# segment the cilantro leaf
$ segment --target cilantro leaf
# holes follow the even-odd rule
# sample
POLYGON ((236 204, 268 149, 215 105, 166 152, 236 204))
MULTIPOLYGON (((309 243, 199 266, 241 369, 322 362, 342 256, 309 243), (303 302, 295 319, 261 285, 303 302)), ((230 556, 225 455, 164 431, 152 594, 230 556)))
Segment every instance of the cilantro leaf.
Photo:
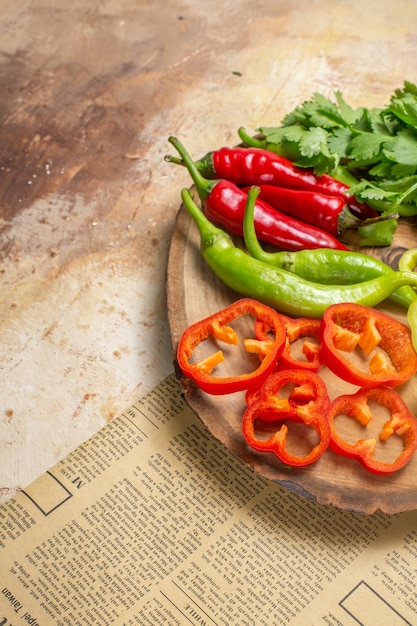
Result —
POLYGON ((360 182, 350 188, 350 192, 356 197, 365 202, 372 200, 379 200, 394 201, 398 195, 398 191, 391 191, 385 190, 373 182, 368 180, 362 179, 360 182))
POLYGON ((392 175, 392 169, 393 167, 392 162, 385 158, 381 157, 380 161, 374 165, 370 166, 367 171, 367 176, 372 179, 381 179, 390 178, 392 175))
POLYGON ((347 150, 350 142, 352 138, 351 132, 346 128, 338 128, 333 133, 328 135, 327 142, 330 152, 338 154, 341 159, 347 157, 347 150))
POLYGON ((414 95, 417 96, 417 85, 405 80, 403 90, 397 89, 394 92, 397 97, 400 97, 404 94, 409 93, 414 95))
POLYGON ((413 95, 409 93, 405 93, 401 98, 392 98, 390 106, 390 110, 392 113, 406 124, 417 128, 417 96, 413 95))
POLYGON ((303 133, 300 137, 300 149, 303 156, 312 156, 321 153, 325 156, 329 156, 327 141, 327 132, 322 128, 311 128, 303 133))
POLYGON ((319 107, 317 107, 315 103, 311 103, 311 104, 308 108, 308 110, 310 125, 316 127, 320 127, 324 129, 331 129, 335 127, 343 127, 344 125, 341 120, 336 108, 330 109, 319 107))
POLYGON ((263 134, 268 143, 279 144, 285 140, 299 142, 303 129, 302 127, 297 125, 286 127, 261 127, 257 130, 263 134))
POLYGON ((267 127, 258 129, 265 136, 265 146, 285 156, 301 167, 310 168, 317 174, 327 173, 348 181, 352 193, 360 200, 378 207, 379 212, 384 211, 389 204, 404 207, 404 214, 412 215, 417 208, 417 85, 404 81, 403 88, 394 91, 389 104, 379 108, 353 107, 348 104, 340 91, 335 91, 333 100, 317 92, 285 116, 279 127, 267 127))
POLYGON ((394 164, 391 168, 391 175, 394 179, 398 179, 411 176, 416 172, 417 168, 417 164, 411 165, 398 164, 394 164))
POLYGON ((384 135, 376 134, 368 132, 361 132, 351 140, 348 150, 349 156, 359 164, 368 164, 375 163, 380 157, 382 153, 382 149, 388 138, 384 135))
POLYGON ((340 91, 336 91, 335 96, 339 109, 341 116, 345 122, 345 126, 354 126, 362 117, 364 112, 363 108, 354 109, 349 105, 345 101, 340 91))
POLYGON ((284 126, 290 126, 295 124, 308 125, 308 118, 304 111, 302 107, 297 107, 294 111, 286 115, 283 119, 281 123, 284 126))
POLYGON ((398 124, 398 120, 394 120, 387 115, 379 109, 374 108, 366 111, 365 115, 369 125, 369 130, 375 134, 380 134, 384 135, 391 136, 396 132, 398 124))
POLYGON ((412 129, 405 129, 398 132, 394 138, 389 142, 389 147, 383 148, 383 154, 389 159, 403 165, 412 166, 417 170, 417 133, 412 129))
POLYGON ((395 201, 396 203, 413 202, 417 202, 417 175, 412 175, 396 180, 386 180, 380 182, 380 186, 385 190, 389 192, 396 192, 398 196, 395 201))
POLYGON ((367 246, 389 246, 392 244, 393 236, 398 225, 397 219, 388 219, 384 221, 359 227, 358 232, 361 238, 358 245, 362 247, 367 246))

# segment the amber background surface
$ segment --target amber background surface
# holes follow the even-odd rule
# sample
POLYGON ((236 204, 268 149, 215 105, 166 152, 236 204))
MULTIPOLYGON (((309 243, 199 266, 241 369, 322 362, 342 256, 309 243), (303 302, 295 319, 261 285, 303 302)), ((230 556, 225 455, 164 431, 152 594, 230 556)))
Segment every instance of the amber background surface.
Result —
POLYGON ((178 136, 196 159, 217 146, 236 144, 239 125, 253 132, 259 125, 277 125, 288 111, 317 91, 329 96, 338 88, 352 105, 383 106, 394 89, 402 86, 404 79, 417 82, 415 66, 417 4, 411 1, 347 1, 227 0, 223 2, 114 0, 100 2, 28 0, 5 0, 0 3, 0 500, 7 500, 171 373, 173 359, 167 317, 165 280, 168 253, 182 186, 190 184, 186 171, 164 161, 170 135, 178 136))

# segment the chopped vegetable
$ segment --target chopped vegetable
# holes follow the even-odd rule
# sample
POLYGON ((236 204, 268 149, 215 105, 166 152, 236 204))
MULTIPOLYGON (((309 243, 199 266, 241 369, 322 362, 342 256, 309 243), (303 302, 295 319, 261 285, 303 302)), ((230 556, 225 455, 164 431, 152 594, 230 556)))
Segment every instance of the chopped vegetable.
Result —
POLYGON ((378 310, 347 301, 329 307, 322 317, 319 334, 322 345, 322 358, 331 371, 346 381, 359 386, 370 387, 382 384, 395 387, 410 379, 417 372, 417 354, 413 346, 410 330, 407 325, 378 310))
MULTIPOLYGON (((303 467, 317 461, 328 447, 330 440, 330 430, 327 414, 330 403, 325 385, 321 378, 315 373, 307 370, 292 369, 279 371, 268 378, 259 393, 247 407, 243 415, 242 430, 245 439, 249 446, 259 451, 274 453, 283 463, 293 467, 303 467), (316 436, 313 444, 306 438, 305 444, 308 449, 307 453, 303 455, 290 451, 287 446, 287 441, 289 430, 288 426, 290 422, 301 423, 315 432, 316 436)), ((302 439, 299 433, 298 440, 302 439)))
MULTIPOLYGON (((277 364, 277 369, 290 369, 294 368, 310 370, 316 372, 322 367, 323 363, 321 356, 321 348, 318 336, 318 332, 320 324, 320 320, 315 318, 306 317, 302 318, 291 318, 285 315, 281 315, 286 331, 285 345, 277 364), (301 342, 299 353, 295 353, 295 344, 301 342)), ((260 324, 257 333, 258 336, 267 339, 268 328, 260 324)))
POLYGON ((177 362, 184 375, 191 379, 205 392, 216 395, 245 391, 246 408, 242 420, 242 429, 245 440, 255 450, 274 453, 282 462, 291 467, 305 467, 320 458, 329 445, 334 452, 359 460, 367 470, 380 474, 392 473, 406 464, 417 449, 417 421, 400 397, 390 386, 406 380, 417 370, 417 355, 404 338, 404 325, 383 313, 348 303, 330 307, 330 323, 325 314, 322 321, 312 318, 289 318, 251 298, 244 298, 233 303, 222 310, 188 327, 181 336, 177 350, 177 362), (395 460, 376 460, 375 455, 377 441, 368 427, 368 438, 355 440, 350 428, 345 426, 340 433, 335 419, 342 415, 353 418, 366 428, 374 417, 371 409, 372 401, 390 410, 390 417, 380 429, 379 439, 386 442, 394 433, 404 440, 404 450, 397 454, 395 460), (331 404, 324 381, 316 373, 323 364, 343 379, 362 386, 358 393, 340 395, 331 404), (359 346, 367 358, 371 355, 369 375, 356 368, 349 359, 336 352, 351 353, 359 346), (245 358, 242 372, 242 352, 237 352, 234 359, 231 353, 240 343, 240 335, 247 353, 258 355, 259 364, 254 365, 251 359, 245 358), (230 359, 226 375, 213 372, 226 359, 219 345, 232 346, 225 355, 230 359), (302 357, 292 353, 293 343, 310 336, 312 341, 302 341, 302 357), (331 345, 325 344, 322 336, 330 329, 331 345))
POLYGON ((385 386, 370 388, 362 388, 353 394, 340 396, 333 401, 328 414, 330 425, 330 449, 339 454, 357 460, 369 471, 376 474, 389 474, 397 471, 407 464, 417 449, 417 419, 412 415, 404 401, 396 391, 385 386), (378 460, 375 456, 377 441, 376 437, 361 438, 354 442, 348 442, 338 430, 336 424, 336 418, 341 415, 345 415, 361 424, 365 431, 375 416, 370 407, 371 401, 388 409, 390 413, 390 417, 383 426, 379 434, 379 441, 384 442, 395 434, 403 439, 403 449, 394 461, 385 460, 378 460))
POLYGON ((258 386, 275 369, 276 363, 285 345, 286 328, 280 316, 275 310, 251 299, 247 298, 239 300, 222 310, 188 327, 181 336, 177 350, 177 361, 183 373, 197 383, 199 387, 208 393, 219 395, 245 390, 253 386, 258 386), (254 335, 244 340, 244 345, 246 352, 257 354, 261 363, 251 371, 231 376, 222 376, 214 374, 213 370, 224 360, 224 352, 220 349, 212 349, 208 355, 194 362, 193 358, 199 345, 209 338, 215 339, 215 347, 219 343, 239 345, 239 336, 230 324, 245 316, 253 316, 254 335), (256 329, 260 328, 259 323, 268 328, 268 337, 256 335, 256 329))
POLYGON ((321 353, 321 345, 318 336, 318 331, 320 324, 320 320, 308 317, 291 319, 287 316, 284 322, 286 327, 286 339, 284 349, 280 357, 278 364, 279 369, 296 368, 304 370, 309 370, 317 372, 321 368, 323 364, 321 353), (300 340, 302 340, 302 345, 301 352, 304 357, 298 356, 294 353, 294 345, 300 340))

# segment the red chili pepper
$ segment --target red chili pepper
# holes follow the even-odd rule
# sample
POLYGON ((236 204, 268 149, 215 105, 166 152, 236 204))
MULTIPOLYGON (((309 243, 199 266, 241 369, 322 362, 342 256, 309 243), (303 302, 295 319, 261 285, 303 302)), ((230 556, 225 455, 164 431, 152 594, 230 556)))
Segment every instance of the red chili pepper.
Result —
MULTIPOLYGON (((297 190, 271 185, 260 185, 259 199, 264 201, 277 210, 296 219, 306 222, 326 231, 337 238, 342 236, 350 228, 366 225, 366 220, 360 220, 353 215, 348 206, 345 198, 327 195, 315 191, 297 190)), ((245 188, 246 193, 250 188, 245 188)))
MULTIPOLYGON (((349 249, 333 235, 317 227, 281 213, 262 200, 256 200, 254 214, 255 231, 259 239, 278 248, 290 251, 296 251, 304 249, 329 248, 333 249, 346 250, 349 249)), ((209 220, 223 227, 230 233, 242 237, 243 233, 243 223, 248 193, 226 180, 221 180, 214 186, 204 202, 204 211, 209 220)))
POLYGON ((402 468, 411 458, 417 449, 417 419, 412 415, 407 406, 398 393, 389 387, 382 386, 367 389, 363 388, 353 394, 340 396, 333 401, 328 412, 331 436, 330 441, 330 449, 337 453, 350 458, 356 459, 369 471, 376 474, 386 474, 394 472, 402 468), (370 401, 388 409, 391 417, 384 424, 379 433, 379 441, 386 442, 394 433, 403 439, 403 450, 394 461, 383 461, 375 458, 375 452, 378 440, 374 437, 359 439, 352 443, 345 440, 344 436, 338 432, 335 422, 337 416, 346 416, 357 421, 366 429, 375 416, 369 405, 370 401))
MULTIPOLYGON (((228 180, 207 180, 198 171, 194 163, 184 148, 178 140, 171 137, 170 141, 177 149, 195 184, 206 214, 209 220, 224 228, 231 234, 242 237, 244 216, 247 199, 247 193, 228 180)), ((255 206, 254 222, 256 232, 259 239, 280 248, 290 251, 306 249, 328 248, 345 250, 349 249, 335 237, 316 227, 280 213, 263 201, 257 200, 255 206)), ((174 160, 171 156, 169 160, 174 160)))
POLYGON ((319 336, 322 346, 322 359, 331 371, 346 381, 359 386, 370 387, 383 384, 392 387, 398 386, 412 377, 417 372, 417 354, 413 346, 410 329, 403 323, 384 313, 373 308, 353 303, 345 302, 332 305, 327 308, 322 318, 319 330, 319 336))
POLYGON ((188 327, 181 336, 177 350, 177 358, 178 364, 184 374, 195 382, 205 392, 216 395, 232 393, 248 389, 253 386, 258 387, 276 367, 276 363, 284 347, 286 331, 280 314, 270 307, 250 298, 245 298, 235 302, 224 309, 188 327), (213 351, 219 341, 225 344, 239 346, 239 326, 234 330, 230 324, 245 317, 250 319, 254 329, 253 336, 246 338, 243 342, 246 353, 256 353, 260 360, 260 364, 254 368, 250 359, 251 372, 246 371, 248 366, 247 359, 240 358, 240 363, 243 373, 232 376, 228 375, 222 376, 212 374, 214 368, 224 361, 224 354, 221 349, 213 351), (258 320, 270 330, 267 340, 258 337, 256 333, 256 324, 258 320), (201 344, 211 339, 207 350, 201 356, 201 344))
POLYGON ((284 464, 295 467, 303 467, 317 461, 328 447, 330 440, 330 430, 327 414, 330 403, 325 384, 315 372, 296 369, 278 371, 267 378, 255 400, 248 405, 243 416, 242 430, 246 442, 256 450, 274 453, 284 464), (294 421, 300 453, 296 453, 287 449, 288 424, 294 421), (312 428, 315 432, 314 441, 309 437, 312 428), (301 422, 307 429, 297 426, 301 422))
MULTIPOLYGON (((289 159, 262 148, 250 147, 246 148, 240 147, 231 148, 223 147, 217 150, 209 152, 201 159, 195 162, 196 167, 204 177, 211 179, 217 178, 229 180, 239 186, 243 187, 255 185, 276 185, 286 188, 310 191, 343 198, 350 207, 355 216, 361 219, 365 219, 378 216, 377 212, 368 205, 359 202, 349 194, 349 187, 343 183, 326 174, 317 177, 311 170, 295 166, 289 159)), ((180 159, 168 157, 168 160, 184 164, 180 159)))
MULTIPOLYGON (((292 318, 282 315, 281 316, 286 328, 286 336, 285 345, 277 364, 277 369, 292 369, 296 368, 313 371, 317 372, 322 366, 323 362, 321 354, 321 345, 318 336, 319 327, 321 323, 319 319, 306 317, 292 318), (295 346, 301 341, 302 344, 296 353, 295 346)), ((257 331, 257 336, 267 339, 268 335, 268 329, 260 327, 257 331)))

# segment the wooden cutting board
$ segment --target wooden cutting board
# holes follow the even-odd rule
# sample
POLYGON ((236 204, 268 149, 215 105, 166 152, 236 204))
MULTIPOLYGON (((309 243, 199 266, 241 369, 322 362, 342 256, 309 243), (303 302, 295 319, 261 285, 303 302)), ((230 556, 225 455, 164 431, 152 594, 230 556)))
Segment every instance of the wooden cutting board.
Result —
MULTIPOLYGON (((254 451, 246 443, 242 434, 241 425, 245 404, 243 394, 233 394, 229 396, 209 396, 190 381, 184 378, 177 367, 177 376, 187 401, 213 435, 246 464, 265 477, 317 502, 369 514, 379 509, 386 513, 395 513, 417 509, 417 455, 401 470, 390 476, 377 476, 368 472, 357 462, 335 454, 328 450, 318 462, 301 469, 288 468, 281 463, 274 454, 254 451)), ((175 230, 171 242, 167 274, 168 311, 172 343, 175 352, 182 332, 191 324, 221 309, 240 297, 224 285, 204 262, 199 249, 200 242, 197 226, 182 206, 178 213, 175 230)), ((401 220, 391 248, 360 250, 379 257, 395 268, 403 249, 417 245, 412 221, 401 220)), ((331 399, 343 393, 353 393, 357 388, 334 376, 326 367, 319 372, 326 384, 331 399)), ((413 413, 417 415, 417 390, 414 378, 397 389, 413 413)), ((406 321, 405 311, 386 300, 379 308, 399 319, 406 321)), ((351 236, 350 246, 355 249, 355 235, 351 236)))

